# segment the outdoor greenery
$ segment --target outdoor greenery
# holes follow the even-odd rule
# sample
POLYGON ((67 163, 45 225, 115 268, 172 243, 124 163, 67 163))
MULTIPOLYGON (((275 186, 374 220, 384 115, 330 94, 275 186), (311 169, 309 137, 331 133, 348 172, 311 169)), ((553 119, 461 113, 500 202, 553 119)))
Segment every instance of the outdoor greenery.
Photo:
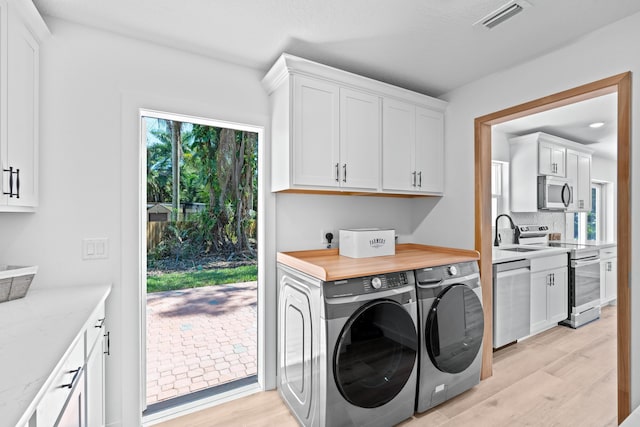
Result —
POLYGON ((256 280, 257 176, 257 161, 258 137, 256 133, 155 118, 145 117, 147 156, 147 202, 149 206, 160 204, 171 209, 170 221, 150 222, 148 229, 148 264, 147 291, 154 292, 256 280))
POLYGON ((170 203, 172 207, 172 224, 166 228, 159 245, 148 255, 153 258, 192 256, 215 252, 255 254, 257 195, 257 134, 255 133, 154 118, 145 118, 147 130, 147 203, 170 203), (194 204, 200 204, 203 208, 190 217, 180 219, 180 211, 194 204))
POLYGON ((159 275, 152 275, 147 278, 147 293, 175 290, 233 283, 238 283, 256 280, 257 272, 257 265, 247 265, 234 268, 183 272, 168 273, 159 275))

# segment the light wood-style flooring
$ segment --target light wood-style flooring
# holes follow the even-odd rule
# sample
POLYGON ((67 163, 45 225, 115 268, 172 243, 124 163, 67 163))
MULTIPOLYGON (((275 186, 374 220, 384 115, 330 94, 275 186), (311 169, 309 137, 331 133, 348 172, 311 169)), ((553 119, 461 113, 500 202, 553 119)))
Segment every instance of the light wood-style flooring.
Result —
MULTIPOLYGON (((603 307, 601 319, 576 330, 564 327, 556 327, 524 341, 494 352, 493 376, 483 381, 471 390, 433 409, 401 423, 402 427, 429 426, 460 426, 489 427, 508 426, 609 427, 617 426, 616 327, 616 306, 603 307)), ((160 427, 258 426, 298 426, 275 390, 256 394, 160 424, 160 427)))

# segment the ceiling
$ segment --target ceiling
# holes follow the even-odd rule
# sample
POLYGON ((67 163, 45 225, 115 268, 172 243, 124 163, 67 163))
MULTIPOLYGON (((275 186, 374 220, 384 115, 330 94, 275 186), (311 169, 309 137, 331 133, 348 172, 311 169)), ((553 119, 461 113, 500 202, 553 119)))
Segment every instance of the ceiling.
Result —
POLYGON ((617 92, 535 114, 493 126, 493 131, 501 132, 511 136, 518 136, 540 131, 571 140, 585 145, 590 149, 595 150, 595 155, 613 160, 617 160, 617 92), (595 129, 588 126, 595 122, 603 122, 604 126, 595 129))
POLYGON ((640 2, 636 0, 618 0, 614 2, 598 0, 527 0, 530 5, 520 14, 490 30, 472 24, 504 5, 508 0, 256 0, 110 0, 33 0, 42 15, 59 18, 266 71, 283 51, 299 56, 436 97, 488 74, 517 64, 563 46, 597 28, 640 11, 640 2))

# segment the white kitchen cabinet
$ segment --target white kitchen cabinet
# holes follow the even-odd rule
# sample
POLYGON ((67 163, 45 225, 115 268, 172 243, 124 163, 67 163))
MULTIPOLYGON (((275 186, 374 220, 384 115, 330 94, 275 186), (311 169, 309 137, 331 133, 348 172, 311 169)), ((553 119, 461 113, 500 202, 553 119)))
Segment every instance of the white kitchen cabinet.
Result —
POLYGON ((568 314, 568 277, 567 258, 566 254, 542 258, 532 259, 531 268, 532 273, 531 278, 531 314, 530 333, 535 334, 556 325, 561 321, 567 318, 568 314))
POLYGON ((341 187, 349 189, 360 189, 374 191, 378 190, 380 178, 380 135, 381 131, 380 122, 380 97, 371 94, 344 88, 340 88, 340 156, 339 161, 340 167, 339 174, 341 187))
POLYGON ((581 152, 570 149, 566 150, 566 170, 567 176, 573 188, 573 198, 567 210, 578 212, 587 212, 591 211, 591 169, 592 157, 591 152, 581 152))
POLYGON ((438 195, 443 193, 443 149, 444 141, 443 137, 444 117, 442 113, 426 109, 409 103, 391 99, 383 99, 383 165, 382 169, 383 181, 382 185, 384 191, 392 191, 438 195))
POLYGON ((566 177, 573 188, 573 205, 569 205, 568 211, 576 210, 583 211, 590 210, 591 162, 592 151, 573 141, 540 132, 525 135, 509 139, 511 164, 510 169, 510 206, 512 212, 538 212, 538 176, 547 175, 562 177, 566 177))
POLYGON ((606 248, 600 249, 600 300, 602 305, 606 305, 616 300, 617 296, 617 247, 606 248))
POLYGON ((540 141, 538 147, 538 171, 539 175, 548 175, 552 176, 565 177, 565 161, 566 149, 562 146, 557 145, 546 141, 540 141))
POLYGON ((339 86, 319 80, 301 77, 296 77, 294 81, 293 98, 293 139, 292 148, 294 160, 292 165, 293 169, 293 184, 297 186, 320 187, 336 187, 340 184, 337 179, 337 173, 339 157, 339 86))
POLYGON ((102 302, 91 315, 81 333, 64 360, 54 380, 49 387, 42 400, 38 403, 34 420, 30 427, 47 427, 55 425, 62 427, 96 427, 105 425, 105 352, 105 338, 109 335, 104 331, 105 313, 104 301, 102 302))
POLYGON ((19 212, 27 212, 34 211, 38 204, 39 88, 39 43, 48 33, 46 26, 31 3, 23 0, 0 0, 0 93, 6 94, 0 100, 0 162, 3 170, 0 176, 0 211, 19 212))
POLYGON ((443 191, 443 116, 446 102, 287 54, 283 54, 263 79, 263 84, 269 94, 272 113, 271 159, 272 163, 272 191, 339 194, 376 194, 441 195, 443 191), (394 105, 403 107, 397 111, 389 107, 394 105), (406 106, 409 112, 399 111, 406 106))

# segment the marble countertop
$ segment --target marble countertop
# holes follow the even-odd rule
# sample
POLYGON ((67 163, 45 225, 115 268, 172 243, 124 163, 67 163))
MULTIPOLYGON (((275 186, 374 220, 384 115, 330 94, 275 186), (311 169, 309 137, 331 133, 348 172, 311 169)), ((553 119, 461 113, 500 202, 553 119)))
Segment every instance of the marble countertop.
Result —
POLYGON ((2 330, 0 337, 0 415, 0 426, 14 426, 26 423, 53 380, 53 375, 71 347, 82 337, 83 328, 91 315, 101 302, 105 301, 111 290, 111 285, 56 287, 50 288, 31 288, 24 298, 6 302, 0 304, 0 323, 2 330))
POLYGON ((600 249, 617 246, 617 242, 613 241, 588 240, 587 240, 554 240, 549 243, 558 243, 571 244, 578 245, 595 246, 600 249))
POLYGON ((514 248, 531 248, 531 246, 510 244, 511 245, 506 245, 492 248, 492 263, 495 264, 512 261, 523 259, 530 259, 555 255, 564 253, 568 253, 571 249, 562 248, 542 247, 538 250, 523 252, 518 252, 507 250, 514 248))

